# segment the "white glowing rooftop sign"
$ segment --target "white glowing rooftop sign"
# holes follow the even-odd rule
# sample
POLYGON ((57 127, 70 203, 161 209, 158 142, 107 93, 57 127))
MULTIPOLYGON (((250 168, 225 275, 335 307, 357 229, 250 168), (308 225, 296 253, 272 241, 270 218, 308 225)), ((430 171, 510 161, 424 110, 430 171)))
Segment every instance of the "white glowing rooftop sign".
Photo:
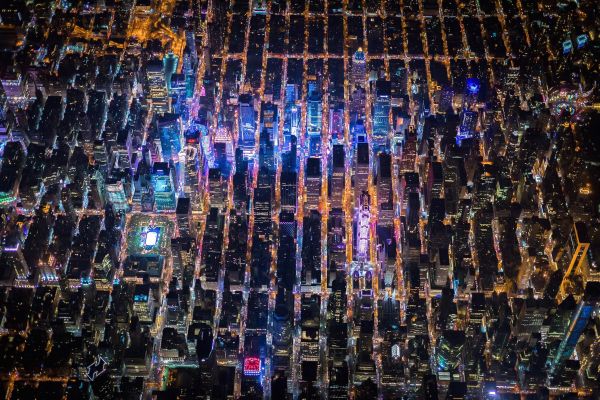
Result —
POLYGON ((145 241, 145 245, 150 247, 156 245, 158 237, 158 232, 154 231, 148 231, 146 237, 145 241))

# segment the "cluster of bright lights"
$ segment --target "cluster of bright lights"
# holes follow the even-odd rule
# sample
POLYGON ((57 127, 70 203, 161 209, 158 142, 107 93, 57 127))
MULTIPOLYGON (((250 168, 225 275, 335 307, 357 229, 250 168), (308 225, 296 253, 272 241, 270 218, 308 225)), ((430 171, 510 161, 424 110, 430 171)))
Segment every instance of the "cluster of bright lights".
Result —
POLYGON ((261 362, 260 358, 256 357, 247 357, 244 361, 244 374, 247 375, 253 376, 257 376, 260 374, 261 368, 261 362))

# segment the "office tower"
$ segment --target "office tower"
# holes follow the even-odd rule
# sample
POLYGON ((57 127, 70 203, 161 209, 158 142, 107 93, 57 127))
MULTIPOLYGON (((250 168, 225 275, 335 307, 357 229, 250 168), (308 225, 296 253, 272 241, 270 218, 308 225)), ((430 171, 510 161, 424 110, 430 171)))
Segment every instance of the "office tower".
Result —
POLYGON ((188 145, 184 146, 185 162, 185 169, 183 183, 183 192, 196 203, 196 198, 198 197, 199 183, 201 167, 201 155, 198 146, 188 145))
POLYGON ((554 301, 547 298, 541 299, 536 299, 532 297, 529 297, 523 301, 517 302, 516 301, 515 314, 518 320, 514 327, 514 334, 518 335, 520 340, 528 340, 535 335, 540 334, 543 325, 547 315, 554 306, 554 301), (517 306, 521 303, 520 307, 517 306))
POLYGON ((0 204, 9 203, 15 199, 18 192, 19 184, 21 177, 21 173, 26 161, 26 156, 22 144, 19 142, 9 142, 5 144, 2 162, 0 169, 0 204))
POLYGON ((307 107, 307 133, 309 136, 321 134, 322 124, 322 95, 319 87, 317 81, 309 81, 308 84, 307 107))
POLYGON ((469 308, 469 312, 468 329, 467 333, 472 334, 476 333, 481 332, 482 327, 483 319, 485 315, 486 305, 485 295, 480 292, 475 292, 471 294, 471 299, 469 308))
POLYGON ((243 151, 245 157, 252 157, 254 152, 256 129, 256 113, 254 107, 252 94, 246 94, 239 95, 238 103, 239 105, 239 129, 240 129, 238 142, 243 151))
POLYGON ((270 139, 268 130, 265 128, 260 132, 259 143, 259 167, 273 174, 275 173, 274 145, 273 141, 270 139))
POLYGON ((255 234, 262 238, 266 238, 270 236, 272 232, 272 190, 270 186, 263 186, 255 189, 254 198, 255 206, 254 204, 255 226, 255 234))
POLYGON ((363 120, 359 118, 358 120, 351 122, 351 128, 350 126, 351 134, 352 144, 356 147, 358 143, 367 143, 367 135, 363 120))
POLYGON ((167 163, 157 162, 153 164, 151 180, 154 191, 154 198, 155 206, 157 211, 174 211, 176 207, 176 192, 172 181, 171 170, 167 163))
POLYGON ((346 284, 345 277, 343 272, 339 272, 333 280, 331 286, 331 298, 328 305, 330 308, 329 321, 340 324, 345 322, 347 307, 346 284))
POLYGON ((400 192, 399 196, 401 200, 401 214, 405 216, 407 212, 409 193, 420 193, 420 185, 419 174, 414 172, 407 172, 401 175, 400 186, 400 192))
POLYGON ((317 210, 311 210, 308 216, 304 216, 303 227, 302 265, 302 284, 308 286, 319 285, 321 281, 321 216, 317 210))
POLYGON ((5 271, 4 276, 8 275, 17 279, 18 280, 25 280, 31 276, 31 272, 23 253, 23 247, 19 239, 15 238, 7 238, 0 255, 0 262, 6 266, 7 271, 5 271))
POLYGON ((377 200, 379 204, 378 207, 378 225, 383 226, 391 226, 393 222, 394 211, 393 206, 392 179, 391 170, 392 170, 391 159, 391 155, 387 153, 380 153, 378 157, 377 180, 376 184, 377 190, 377 200))
POLYGON ((411 172, 415 172, 415 166, 417 154, 417 139, 416 132, 409 130, 404 133, 406 138, 403 143, 401 151, 400 170, 401 173, 411 172))
POLYGON ((291 338, 291 323, 288 309, 286 303, 281 303, 275 306, 273 321, 274 326, 273 343, 277 347, 277 351, 281 355, 289 355, 289 346, 291 338))
POLYGON ((381 145, 385 145, 390 128, 389 126, 390 108, 391 81, 377 80, 375 87, 375 97, 373 105, 373 139, 375 144, 381 145))
POLYGON ((294 104, 298 99, 299 98, 298 93, 298 86, 295 84, 287 84, 285 90, 285 100, 286 104, 294 104))
POLYGON ((292 141, 292 137, 297 138, 300 130, 300 126, 301 112, 300 108, 294 103, 288 103, 285 107, 283 134, 284 138, 283 150, 289 152, 292 141))
POLYGON ((27 77, 19 72, 15 71, 16 72, 5 71, 0 78, 0 82, 5 93, 8 103, 12 107, 18 107, 28 100, 30 96, 29 89, 27 82, 27 77))
POLYGON ((318 309, 320 302, 319 296, 307 294, 302 297, 302 308, 301 312, 302 316, 301 338, 301 342, 302 380, 306 382, 311 382, 316 380, 318 353, 319 329, 319 320, 318 309))
POLYGON ((305 173, 305 193, 306 201, 304 206, 306 210, 318 210, 320 201, 322 180, 321 163, 320 158, 314 157, 307 158, 305 173))
POLYGON ((570 318, 567 331, 561 341, 555 356, 550 363, 550 369, 549 373, 553 376, 555 376, 571 356, 583 332, 587 325, 592 313, 600 304, 600 282, 588 282, 583 296, 570 318))
POLYGON ((165 72, 163 68, 163 63, 157 59, 152 59, 146 65, 146 74, 147 90, 149 94, 149 97, 152 103, 152 107, 155 112, 161 114, 169 111, 169 98, 167 88, 167 82, 165 76, 165 72))
POLYGON ((459 380, 459 370, 462 366, 463 362, 463 355, 465 348, 466 340, 464 332, 452 330, 444 330, 438 342, 438 348, 436 356, 436 360, 438 369, 438 379, 442 381, 459 380))
POLYGON ((281 206, 282 210, 287 210, 292 212, 296 212, 297 202, 297 176, 296 172, 288 171, 282 171, 280 180, 281 206))
POLYGON ((225 206, 226 194, 225 186, 227 182, 223 180, 220 169, 214 168, 210 168, 208 175, 208 188, 210 200, 211 207, 221 208, 225 206))
POLYGON ((480 210, 488 207, 491 205, 496 188, 496 176, 498 175, 496 165, 489 163, 483 163, 479 164, 475 173, 474 180, 475 191, 472 212, 475 213, 480 210))
POLYGON ((448 252, 448 247, 444 248, 439 248, 438 253, 436 259, 435 257, 434 270, 432 276, 432 287, 440 288, 445 287, 450 277, 449 275, 450 269, 450 258, 448 252))
MULTIPOLYGON (((233 139, 232 130, 228 124, 222 124, 217 128, 214 139, 214 143, 215 153, 218 146, 223 146, 225 150, 223 155, 222 153, 220 158, 222 165, 219 165, 219 167, 225 175, 228 175, 230 170, 229 166, 233 161, 235 156, 234 151, 233 139)), ((216 153, 215 156, 218 157, 216 153)))
POLYGON ((406 213, 406 230, 408 234, 418 234, 419 230, 420 212, 420 197, 418 193, 414 192, 409 192, 408 197, 406 213))
POLYGON ((165 162, 173 161, 175 163, 179 162, 179 154, 182 149, 182 124, 180 116, 177 114, 162 114, 157 120, 157 129, 159 133, 162 157, 165 162))
MULTIPOLYGON (((18 193, 24 208, 32 208, 38 200, 44 190, 44 184, 42 179, 42 175, 46 164, 45 146, 39 144, 31 143, 26 150, 28 154, 19 184, 18 193)), ((81 146, 74 149, 70 160, 71 168, 69 168, 68 175, 71 182, 77 181, 76 172, 83 172, 83 165, 79 165, 78 161, 85 159, 85 166, 87 166, 88 159, 84 155, 81 146)), ((14 174, 11 171, 11 176, 17 176, 14 174)))
POLYGON ((266 129, 268 136, 269 140, 276 145, 279 139, 279 128, 278 109, 276 105, 272 103, 265 103, 263 102, 261 106, 261 116, 260 120, 261 126, 261 131, 266 129))
POLYGON ((369 167, 369 147, 367 143, 357 143, 355 160, 354 181, 354 192, 355 206, 358 206, 361 197, 363 193, 368 191, 369 167))
POLYGON ((366 57, 361 47, 354 54, 352 58, 351 79, 351 85, 354 87, 358 86, 363 87, 366 77, 366 57))
POLYGON ((328 268, 330 279, 329 283, 331 283, 331 279, 335 276, 338 270, 343 269, 346 258, 346 233, 344 215, 343 210, 336 208, 330 211, 328 222, 328 249, 329 253, 328 258, 329 268, 328 268))
POLYGON ((105 195, 106 199, 113 207, 115 211, 120 212, 127 212, 130 208, 129 199, 125 191, 122 180, 110 179, 105 182, 105 195))
POLYGON ((177 205, 175 211, 179 236, 183 237, 192 236, 191 226, 190 228, 191 211, 192 211, 190 198, 186 197, 179 197, 177 200, 177 205))
POLYGON ((344 110, 345 104, 340 102, 341 103, 335 103, 330 105, 329 110, 329 132, 330 136, 334 143, 344 141, 344 128, 345 124, 344 115, 344 110))
POLYGON ((331 169, 331 183, 329 191, 330 199, 331 208, 342 208, 345 184, 345 152, 343 144, 333 145, 331 169))
POLYGON ((428 206, 434 198, 438 198, 442 197, 444 186, 444 173, 441 161, 440 162, 435 161, 430 164, 427 180, 427 184, 425 194, 425 202, 428 206))
POLYGON ((456 138, 457 145, 460 145, 465 139, 469 139, 475 136, 478 119, 478 114, 473 111, 468 111, 464 110, 462 113, 461 121, 456 138))
POLYGON ((566 297, 568 289, 568 283, 572 276, 581 273, 582 266, 586 260, 587 253, 590 246, 590 240, 585 223, 580 221, 574 224, 568 238, 562 250, 557 257, 557 262, 561 270, 564 274, 558 295, 560 299, 566 297))

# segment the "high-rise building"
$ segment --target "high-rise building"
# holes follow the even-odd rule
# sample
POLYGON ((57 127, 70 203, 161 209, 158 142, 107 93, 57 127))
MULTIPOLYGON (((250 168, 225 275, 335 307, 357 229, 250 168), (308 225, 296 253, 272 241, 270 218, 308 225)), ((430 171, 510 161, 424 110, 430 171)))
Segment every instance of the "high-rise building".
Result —
POLYGON ((442 163, 435 161, 430 164, 427 180, 427 184, 425 194, 425 202, 428 206, 433 198, 440 198, 442 195, 444 187, 444 174, 443 170, 442 163))
POLYGON ((366 57, 361 47, 354 54, 352 58, 351 81, 352 86, 363 86, 366 78, 366 57))
POLYGON ((344 118, 344 103, 336 103, 329 106, 329 132, 330 136, 334 143, 344 141, 344 125, 345 127, 344 118))
POLYGON ((459 374, 459 370, 462 366, 464 349, 465 349, 466 339, 464 332, 452 330, 444 330, 438 342, 438 349, 436 355, 436 359, 438 370, 438 379, 442 381, 460 380, 459 374))
POLYGON ((476 132, 476 128, 478 120, 478 115, 476 111, 463 111, 460 125, 458 129, 458 133, 456 137, 457 144, 461 144, 463 140, 472 138, 476 132))
POLYGON ((292 212, 296 212, 297 202, 297 176, 296 172, 290 171, 282 171, 280 180, 281 206, 282 210, 287 210, 292 212))
POLYGON ((179 154, 182 149, 182 123, 180 115, 167 113, 160 116, 157 120, 157 129, 159 133, 162 157, 165 162, 173 161, 175 163, 179 162, 179 154))
POLYGON ((159 114, 169 112, 169 99, 165 74, 163 67, 163 63, 158 59, 153 59, 148 62, 146 66, 146 78, 148 89, 149 97, 152 103, 152 109, 159 114))
POLYGON ((386 144, 390 128, 389 124, 391 95, 391 85, 390 81, 382 80, 377 80, 375 87, 375 97, 373 105, 373 137, 374 143, 382 146, 386 144))
POLYGON ((123 181, 114 179, 110 179, 105 182, 104 188, 107 202, 111 203, 115 211, 120 212, 126 212, 130 210, 129 200, 124 188, 123 181))
POLYGON ((155 207, 157 211, 174 211, 176 207, 176 192, 172 181, 171 170, 167 163, 157 162, 153 165, 151 178, 154 194, 155 207))
POLYGON ((588 323, 593 311, 600 305, 600 282, 588 282, 586 286, 584 296, 577 306, 570 319, 567 331, 560 344, 554 358, 550 363, 550 374, 554 376, 571 356, 582 334, 588 323))
POLYGON ((30 95, 28 86, 26 76, 18 72, 4 72, 0 78, 1 83, 9 105, 12 106, 17 106, 21 105, 28 100, 30 95))
POLYGON ((21 173, 26 161, 26 155, 21 143, 17 141, 18 142, 9 142, 5 144, 1 167, 0 168, 0 204, 11 202, 15 199, 17 194, 21 177, 21 173))
POLYGON ((363 193, 364 192, 368 191, 369 167, 369 147, 367 143, 358 143, 356 148, 354 182, 354 192, 355 206, 358 206, 359 200, 363 193))
POLYGON ((222 177, 220 170, 216 168, 210 168, 208 175, 208 187, 211 207, 221 208, 225 205, 225 201, 226 195, 224 187, 225 183, 222 177))
POLYGON ((393 222, 394 211, 393 206, 392 181, 392 174, 391 155, 387 153, 380 153, 378 157, 377 180, 377 200, 379 204, 378 225, 385 226, 391 226, 393 222))
POLYGON ((239 107, 239 129, 240 129, 238 142, 244 153, 244 157, 252 157, 253 155, 255 145, 256 125, 256 112, 254 107, 252 94, 241 94, 238 101, 239 107))
POLYGON ((402 173, 415 171, 415 166, 417 154, 417 138, 416 134, 413 130, 409 130, 404 133, 406 137, 403 143, 401 151, 400 172, 402 173))
POLYGON ((265 238, 271 235, 272 231, 272 190, 270 186, 263 186, 255 189, 254 198, 254 209, 255 223, 254 232, 261 238, 265 238))
POLYGON ((322 177, 321 166, 321 162, 320 158, 314 157, 307 158, 305 173, 305 194, 306 198, 305 207, 306 210, 318 210, 321 194, 322 177))
POLYGON ((276 145, 279 139, 278 127, 279 129, 278 109, 276 105, 270 102, 268 103, 263 103, 261 106, 261 119, 260 117, 261 131, 266 129, 268 136, 269 140, 276 145))
POLYGON ((314 135, 320 135, 322 127, 322 95, 320 90, 316 81, 308 81, 307 110, 307 133, 309 136, 314 135))
POLYGON ((341 208, 343 199, 345 184, 345 152, 343 144, 333 145, 332 157, 331 178, 330 177, 331 186, 329 190, 331 205, 332 208, 341 208))
POLYGON ((584 222, 576 222, 573 226, 568 239, 563 248, 562 252, 558 254, 557 261, 559 266, 564 273, 563 278, 558 296, 563 299, 566 295, 569 278, 574 274, 580 273, 582 264, 586 261, 587 252, 590 246, 590 239, 584 222))

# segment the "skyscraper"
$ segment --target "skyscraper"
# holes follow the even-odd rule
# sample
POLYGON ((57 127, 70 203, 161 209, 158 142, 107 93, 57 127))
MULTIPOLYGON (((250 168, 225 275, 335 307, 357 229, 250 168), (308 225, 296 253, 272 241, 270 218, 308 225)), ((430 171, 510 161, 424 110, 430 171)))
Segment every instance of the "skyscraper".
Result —
POLYGON ((148 87, 149 97, 152 103, 153 110, 158 113, 164 113, 169 111, 169 100, 166 80, 162 61, 155 59, 148 62, 146 66, 146 79, 148 87))
POLYGON ((577 306, 570 319, 568 329, 559 346, 555 357, 550 363, 550 374, 555 375, 560 369, 564 362, 570 358, 593 312, 600 304, 600 282, 588 282, 586 286, 584 296, 577 306))
POLYGON ((382 146, 386 144, 389 131, 390 103, 391 85, 390 81, 382 80, 377 80, 375 87, 375 100, 373 106, 373 139, 375 144, 382 146))
POLYGON ((253 103, 253 96, 250 94, 241 94, 238 101, 239 107, 239 144, 243 151, 244 157, 252 157, 254 152, 256 128, 256 114, 253 103))
POLYGON ((151 180, 154 192, 155 207, 157 211, 174 211, 176 207, 175 189, 172 181, 171 170, 168 164, 163 162, 157 162, 153 164, 151 180))
POLYGON ((563 298, 566 296, 565 291, 569 278, 571 278, 573 274, 579 273, 582 265, 585 261, 588 250, 590 246, 590 239, 584 222, 576 222, 573 226, 569 236, 568 240, 559 256, 557 257, 559 266, 564 272, 563 278, 558 296, 559 298, 563 298))
POLYGON ((356 151, 355 166, 354 189, 355 206, 358 206, 359 200, 363 192, 365 192, 368 190, 369 168, 369 147, 367 143, 358 143, 356 151))
POLYGON ((331 204, 331 208, 341 208, 342 204, 345 184, 345 154, 343 145, 333 145, 331 175, 331 187, 329 191, 331 204))
POLYGON ((321 165, 321 158, 311 157, 307 159, 306 165, 305 176, 306 199, 305 206, 306 210, 318 210, 321 193, 321 182, 322 178, 321 165))
POLYGON ((352 58, 351 83, 354 86, 363 86, 366 78, 366 57, 361 47, 357 49, 352 58))
POLYGON ((310 136, 314 135, 318 135, 321 133, 322 125, 322 97, 321 92, 316 81, 310 81, 309 83, 307 103, 307 134, 310 136))

